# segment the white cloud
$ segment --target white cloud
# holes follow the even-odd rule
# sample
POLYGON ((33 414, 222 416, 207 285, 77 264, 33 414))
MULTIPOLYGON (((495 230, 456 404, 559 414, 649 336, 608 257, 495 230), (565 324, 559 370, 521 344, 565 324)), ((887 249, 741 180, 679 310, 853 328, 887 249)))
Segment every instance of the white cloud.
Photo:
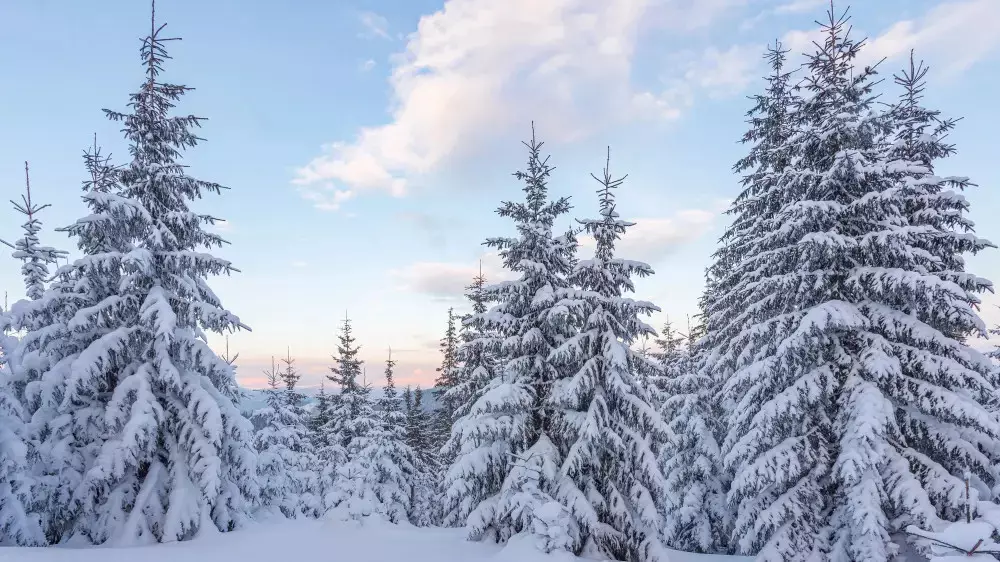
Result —
POLYGON ((373 59, 368 59, 364 61, 359 65, 360 70, 364 72, 368 72, 376 66, 376 61, 373 59))
POLYGON ((211 228, 219 233, 229 233, 233 231, 233 227, 231 222, 223 219, 217 219, 214 223, 211 228))
POLYGON ((828 0, 790 0, 774 8, 774 13, 779 14, 794 14, 810 12, 817 10, 822 6, 829 5, 828 0))
MULTIPOLYGON (((872 64, 884 59, 891 61, 908 56, 911 49, 915 49, 917 58, 923 58, 948 73, 960 73, 1000 49, 1000 34, 996 33, 996 22, 1000 21, 1000 0, 957 0, 934 6, 920 18, 899 21, 878 35, 870 36, 859 57, 858 64, 872 64)), ((822 43, 823 33, 818 29, 792 31, 785 34, 783 41, 793 55, 815 52, 814 42, 822 43)), ((853 32, 856 39, 864 37, 863 33, 853 32)), ((891 73, 893 69, 887 68, 882 71, 891 73)))
POLYGON ((916 49, 916 56, 939 64, 945 71, 955 73, 965 71, 1000 48, 1000 35, 997 31, 997 26, 1000 21, 1000 0, 962 0, 944 3, 934 7, 918 20, 905 20, 897 23, 870 41, 866 48, 868 59, 876 61, 884 57, 892 59, 908 55, 911 49, 916 49))
MULTIPOLYGON (((637 218, 628 220, 635 223, 618 243, 615 252, 622 257, 654 263, 670 254, 680 247, 697 239, 706 234, 712 227, 717 214, 713 211, 692 209, 693 210, 683 210, 668 218, 637 218)), ((581 247, 592 253, 595 244, 594 240, 590 235, 580 236, 581 247)))
POLYGON ((711 47, 702 52, 696 61, 689 64, 684 76, 686 84, 693 88, 702 90, 713 96, 732 95, 741 92, 758 76, 761 58, 761 49, 759 45, 735 45, 724 51, 711 47))
POLYGON ((315 189, 315 186, 302 186, 299 191, 304 198, 312 202, 315 208, 326 211, 338 211, 343 202, 353 198, 355 194, 353 190, 338 190, 327 184, 324 190, 315 189))
POLYGON ((740 94, 761 72, 761 60, 762 46, 753 44, 732 45, 724 51, 711 46, 700 52, 685 51, 674 56, 675 61, 671 66, 683 69, 679 74, 665 80, 666 86, 661 93, 642 92, 635 95, 632 100, 633 108, 641 115, 655 115, 668 120, 678 119, 701 95, 717 98, 740 94))
MULTIPOLYGON (((661 115, 679 114, 694 93, 637 94, 630 85, 631 62, 640 31, 654 12, 664 17, 663 23, 684 30, 703 25, 746 0, 510 0, 499 4, 494 0, 447 0, 441 10, 422 18, 403 51, 393 59, 391 119, 386 125, 361 128, 353 141, 332 143, 297 173, 295 184, 310 186, 330 182, 333 189, 380 190, 402 195, 407 191, 407 178, 430 172, 449 160, 469 154, 482 141, 525 129, 532 116, 545 116, 539 130, 545 139, 558 142, 580 138, 615 122, 642 115, 634 109, 653 109, 661 115)), ((722 73, 726 65, 740 62, 731 51, 712 52, 722 73)), ((710 86, 723 89, 720 73, 710 86)))
POLYGON ((366 31, 363 36, 371 38, 391 39, 388 30, 388 22, 386 18, 378 14, 371 12, 362 12, 359 16, 360 21, 366 31))
POLYGON ((511 278, 511 273, 503 268, 501 260, 497 254, 492 252, 482 255, 482 263, 417 262, 400 269, 390 271, 390 275, 398 282, 398 289, 428 295, 436 298, 448 300, 461 298, 466 287, 481 270, 489 283, 511 278))

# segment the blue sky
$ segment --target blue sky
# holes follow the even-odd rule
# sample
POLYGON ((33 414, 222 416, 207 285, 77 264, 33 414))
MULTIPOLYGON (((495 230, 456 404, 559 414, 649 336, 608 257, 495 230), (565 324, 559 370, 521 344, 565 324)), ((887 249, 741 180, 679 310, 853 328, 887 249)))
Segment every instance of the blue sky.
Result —
MULTIPOLYGON (((261 368, 288 347, 306 373, 303 384, 318 385, 329 364, 339 323, 346 313, 353 319, 372 378, 380 375, 387 348, 392 346, 402 384, 430 383, 448 306, 465 307, 458 294, 481 262, 488 277, 499 278, 498 261, 480 245, 484 237, 512 231, 493 211, 501 199, 520 197, 519 186, 510 175, 526 160, 521 146, 533 120, 556 166, 551 191, 574 198, 574 217, 592 216, 597 207, 589 172, 600 171, 606 145, 612 146, 612 170, 630 175, 618 202, 621 214, 639 223, 622 246, 623 256, 651 262, 658 274, 638 284, 639 296, 654 301, 675 321, 694 311, 704 269, 726 220, 721 213, 739 188, 730 166, 741 156, 747 96, 759 90, 764 45, 780 37, 796 54, 807 51, 827 0, 446 0, 387 0, 268 2, 261 0, 159 0, 157 18, 184 41, 171 45, 166 79, 195 87, 180 109, 210 118, 201 133, 208 141, 188 154, 193 174, 233 188, 197 207, 229 221, 222 227, 232 244, 219 252, 243 271, 213 284, 228 306, 254 329, 230 338, 243 384, 259 385, 261 368)), ((0 187, 4 201, 21 193, 24 160, 30 161, 35 198, 52 204, 43 217, 48 227, 66 225, 85 211, 78 194, 83 175, 81 153, 93 135, 122 162, 126 151, 117 126, 104 120, 101 108, 122 109, 141 78, 137 39, 149 29, 148 3, 131 0, 104 0, 100 5, 64 0, 8 0, 0 5, 0 187)), ((1000 3, 995 0, 858 0, 852 8, 856 33, 870 38, 865 60, 887 59, 881 68, 888 79, 912 47, 932 65, 926 103, 964 119, 952 137, 960 152, 939 169, 944 174, 969 176, 981 186, 967 193, 980 235, 1000 242, 995 130, 1000 118, 995 92, 1000 88, 1000 3)), ((0 284, 15 300, 23 293, 16 261, 0 257, 0 284)), ((1000 262, 995 251, 969 259, 972 272, 1000 280, 1000 262)), ((20 218, 7 209, 0 214, 0 237, 17 237, 20 218)), ((1000 321, 990 296, 982 313, 989 325, 1000 321)), ((46 231, 44 242, 66 247, 64 235, 46 231)), ((888 80, 885 96, 896 96, 888 80)))

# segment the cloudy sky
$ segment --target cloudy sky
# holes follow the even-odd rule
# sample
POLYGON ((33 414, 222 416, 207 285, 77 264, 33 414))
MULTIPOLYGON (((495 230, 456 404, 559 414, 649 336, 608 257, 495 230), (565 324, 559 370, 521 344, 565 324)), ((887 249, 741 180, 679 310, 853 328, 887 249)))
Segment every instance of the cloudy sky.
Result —
MULTIPOLYGON (((532 119, 553 160, 553 194, 573 196, 575 218, 593 215, 597 206, 589 173, 599 171, 607 145, 611 146, 613 172, 630 174, 619 200, 621 214, 638 222, 621 247, 623 256, 651 262, 658 274, 637 284, 640 296, 652 300, 678 322, 694 311, 704 269, 726 220, 722 211, 739 188, 730 166, 744 153, 739 144, 748 95, 760 89, 765 44, 779 38, 797 56, 809 49, 827 0, 368 0, 274 2, 261 0, 159 0, 156 10, 170 32, 185 39, 171 45, 167 79, 194 87, 181 109, 210 118, 202 130, 207 142, 188 154, 192 173, 232 187, 226 194, 199 203, 199 209, 227 219, 221 228, 233 244, 220 252, 243 272, 214 284, 227 305, 254 329, 230 338, 243 384, 257 386, 270 356, 290 349, 306 372, 305 385, 317 385, 329 366, 339 322, 348 314, 353 320, 373 379, 391 345, 403 384, 430 383, 439 357, 436 347, 450 305, 462 310, 461 290, 480 265, 491 279, 502 275, 497 260, 480 245, 484 237, 512 232, 493 212, 500 200, 521 195, 511 173, 522 167, 532 119)), ((54 204, 44 215, 47 226, 66 225, 85 211, 78 195, 83 172, 81 155, 93 135, 122 162, 126 151, 117 126, 104 121, 101 108, 122 109, 142 77, 137 40, 149 27, 147 4, 134 0, 8 0, 0 4, 0 187, 4 200, 18 195, 28 159, 36 198, 54 204)), ((1000 3, 996 0, 857 0, 852 8, 855 35, 869 37, 865 61, 884 59, 883 75, 898 71, 911 47, 932 65, 927 103, 964 119, 952 138, 960 151, 940 172, 968 176, 981 185, 968 194, 981 235, 1000 242, 996 129, 1000 121, 996 93, 1000 86, 1000 3)), ((0 287, 18 299, 23 292, 14 260, 0 257, 0 287)), ((970 259, 971 271, 1000 280, 1000 254, 991 252, 970 259)), ((8 209, 0 213, 0 237, 15 238, 20 218, 8 209)), ((1000 321, 992 297, 982 311, 988 324, 1000 321)), ((44 242, 66 246, 64 236, 46 231, 44 242)), ((897 96, 887 80, 885 96, 897 96)))

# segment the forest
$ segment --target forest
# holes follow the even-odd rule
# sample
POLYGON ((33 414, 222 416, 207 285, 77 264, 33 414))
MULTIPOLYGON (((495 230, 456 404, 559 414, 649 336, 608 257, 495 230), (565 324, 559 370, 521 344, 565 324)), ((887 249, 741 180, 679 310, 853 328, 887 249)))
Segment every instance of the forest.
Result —
POLYGON ((468 314, 449 314, 433 389, 396 388, 392 353, 366 377, 351 319, 344 317, 327 381, 315 401, 305 400, 291 353, 269 368, 265 405, 243 413, 234 357, 208 346, 206 333, 227 334, 247 328, 210 287, 213 276, 238 274, 234 265, 213 255, 225 242, 196 202, 227 187, 191 176, 182 155, 198 146, 201 118, 174 111, 188 87, 162 80, 170 38, 156 19, 140 48, 142 73, 124 111, 104 110, 129 142, 127 161, 111 161, 94 138, 83 156, 82 193, 87 215, 56 231, 73 240, 74 257, 45 239, 43 204, 32 198, 27 164, 24 196, 13 202, 23 232, 2 228, 23 275, 26 298, 2 309, 0 347, 0 547, 123 546, 186 541, 211 532, 230 533, 264 520, 382 521, 392 525, 459 529, 471 541, 505 544, 530 536, 538 551, 605 560, 667 562, 682 553, 751 557, 762 562, 919 560, 1000 553, 1000 365, 973 345, 991 332, 979 315, 980 297, 993 283, 966 270, 965 257, 995 246, 975 234, 964 192, 976 186, 970 178, 935 175, 935 167, 957 149, 946 139, 958 122, 922 102, 931 72, 915 52, 901 70, 856 64, 866 42, 852 36, 849 16, 831 5, 813 53, 796 61, 779 41, 768 48, 766 88, 750 98, 742 159, 733 165, 741 186, 705 277, 699 315, 685 326, 648 324, 658 306, 635 295, 633 280, 655 275, 650 265, 618 254, 616 244, 634 224, 621 218, 615 195, 628 187, 627 175, 614 170, 613 146, 590 181, 600 208, 595 217, 573 217, 570 198, 552 196, 547 186, 554 167, 533 123, 525 135, 524 162, 497 211, 515 234, 485 239, 514 280, 468 279, 468 314), (580 236, 595 240, 593 257, 580 255, 580 236))

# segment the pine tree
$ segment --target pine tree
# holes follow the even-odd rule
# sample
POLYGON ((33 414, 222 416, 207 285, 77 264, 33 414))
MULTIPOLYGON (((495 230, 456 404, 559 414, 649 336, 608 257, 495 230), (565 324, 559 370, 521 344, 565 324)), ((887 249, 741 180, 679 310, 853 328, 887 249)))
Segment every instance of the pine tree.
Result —
MULTIPOLYGON (((721 246, 714 255, 714 261, 706 275, 706 286, 704 306, 707 336, 706 347, 713 350, 720 350, 740 332, 750 303, 736 301, 746 293, 741 289, 748 281, 744 271, 735 269, 773 225, 775 216, 787 201, 788 195, 777 183, 792 157, 795 144, 789 141, 797 129, 797 109, 801 102, 791 84, 792 73, 786 70, 787 51, 777 40, 773 47, 769 46, 764 57, 771 69, 764 93, 753 96, 754 105, 746 116, 750 128, 741 139, 742 143, 750 145, 749 153, 735 164, 734 172, 742 174, 743 189, 726 213, 732 216, 732 223, 721 238, 721 246)), ((716 378, 724 381, 734 370, 735 366, 724 363, 712 367, 716 378)))
POLYGON ((22 402, 29 422, 25 428, 27 438, 33 445, 32 462, 37 480, 32 495, 35 510, 45 515, 43 523, 47 540, 52 543, 60 542, 73 533, 81 505, 74 498, 87 470, 99 453, 104 437, 105 413, 113 382, 110 377, 89 379, 96 387, 78 386, 74 400, 65 401, 74 362, 89 348, 114 331, 102 307, 117 306, 121 259, 129 250, 130 246, 118 221, 128 206, 111 193, 118 188, 118 171, 110 162, 110 157, 102 156, 94 138, 94 145, 84 153, 84 162, 90 178, 83 183, 83 198, 90 210, 90 215, 61 230, 75 238, 83 256, 58 270, 54 279, 41 298, 17 303, 9 316, 12 326, 26 332, 9 361, 15 392, 22 402))
MULTIPOLYGON (((729 352, 734 341, 739 341, 758 305, 747 298, 748 288, 759 278, 754 269, 760 262, 745 259, 760 251, 760 241, 781 223, 776 217, 792 197, 778 181, 795 154, 793 135, 797 134, 801 100, 791 83, 792 73, 786 70, 787 51, 777 40, 764 56, 771 70, 763 93, 753 96, 754 104, 746 116, 750 127, 741 140, 750 146, 749 153, 734 165, 734 171, 741 174, 743 189, 727 212, 732 217, 732 223, 721 239, 721 245, 705 277, 706 285, 701 301, 705 339, 694 350, 690 347, 700 334, 688 333, 689 351, 696 351, 694 358, 688 355, 674 364, 680 367, 666 372, 662 387, 669 404, 664 403, 662 413, 673 429, 672 438, 661 450, 661 465, 668 478, 667 526, 663 537, 667 544, 679 549, 706 552, 723 552, 729 549, 732 511, 739 511, 738 505, 727 509, 718 505, 717 494, 729 487, 730 470, 722 470, 723 451, 719 449, 727 430, 721 422, 726 396, 721 393, 722 385, 734 375, 740 355, 729 352), (684 502, 694 502, 689 509, 684 502)), ((743 547, 745 552, 754 552, 754 547, 743 547)))
POLYGON ((23 262, 21 272, 24 280, 27 297, 32 300, 38 300, 42 298, 50 275, 49 266, 56 264, 58 259, 67 253, 40 244, 38 235, 42 228, 38 213, 51 205, 46 204, 40 205, 32 200, 28 162, 25 162, 25 192, 22 196, 20 202, 11 200, 14 209, 26 217, 26 221, 22 226, 24 237, 17 240, 13 244, 0 240, 14 251, 12 257, 23 262))
POLYGON ((404 403, 406 442, 415 455, 415 471, 413 483, 413 502, 410 515, 410 522, 418 526, 426 526, 439 524, 441 518, 440 499, 438 495, 440 462, 434 436, 434 419, 423 405, 424 390, 418 385, 414 391, 407 387, 404 393, 404 403))
MULTIPOLYGON (((969 203, 961 194, 965 189, 976 186, 966 177, 939 177, 934 174, 935 161, 954 155, 957 149, 947 141, 947 135, 956 127, 957 119, 941 117, 941 112, 924 107, 921 103, 929 69, 922 61, 916 63, 912 50, 908 68, 894 76, 894 83, 902 90, 899 100, 892 106, 890 115, 893 125, 893 140, 889 155, 889 170, 900 185, 888 194, 898 197, 899 211, 921 235, 908 238, 909 246, 928 255, 920 265, 944 281, 957 283, 970 294, 992 290, 990 281, 966 274, 963 253, 975 253, 994 245, 973 235, 975 226, 968 217, 969 203)), ((954 340, 963 341, 969 329, 962 321, 955 326, 940 326, 940 330, 954 340)), ((978 296, 966 295, 972 306, 979 306, 978 296)))
POLYGON ((363 362, 357 357, 360 349, 353 334, 353 330, 350 319, 346 318, 343 322, 337 348, 338 354, 335 358, 335 366, 331 367, 332 374, 326 378, 340 387, 340 393, 330 400, 330 420, 326 426, 327 439, 332 443, 345 449, 349 448, 353 439, 365 427, 354 427, 354 422, 363 412, 371 408, 368 397, 370 389, 360 380, 363 376, 363 362))
POLYGON ((13 376, 7 362, 17 343, 15 338, 7 333, 8 320, 6 310, 0 310, 0 546, 40 546, 46 543, 40 515, 33 512, 37 501, 33 497, 33 482, 29 468, 29 450, 22 406, 16 394, 13 384, 13 376))
POLYGON ((646 277, 654 273, 648 264, 615 257, 615 244, 634 223, 619 219, 614 196, 625 180, 611 177, 608 161, 602 178, 591 176, 599 182, 600 218, 579 221, 597 243, 593 259, 579 261, 568 278, 572 287, 559 291, 565 306, 574 312, 581 329, 552 352, 553 362, 574 372, 570 377, 554 381, 549 399, 559 410, 558 440, 566 449, 560 472, 565 477, 556 488, 557 499, 569 509, 570 526, 582 535, 574 540, 586 551, 595 551, 614 560, 665 560, 657 538, 662 522, 657 508, 665 489, 651 442, 662 440, 666 429, 651 402, 652 396, 640 381, 640 363, 648 363, 631 347, 642 336, 656 333, 639 318, 658 310, 654 305, 625 296, 634 291, 632 277, 646 277))
POLYGON ((251 444, 251 426, 237 408, 238 389, 230 366, 213 352, 202 338, 205 331, 224 332, 243 327, 238 318, 224 309, 207 284, 207 276, 235 271, 229 263, 211 256, 204 249, 222 245, 223 240, 202 227, 217 219, 190 211, 189 203, 206 192, 219 193, 221 186, 189 177, 179 161, 182 152, 200 141, 193 131, 201 119, 191 116, 169 116, 169 111, 188 88, 158 81, 166 55, 162 28, 153 24, 140 49, 146 77, 139 91, 130 97, 131 113, 106 112, 111 119, 122 122, 132 157, 130 164, 114 173, 110 192, 93 189, 84 197, 94 212, 68 229, 88 254, 62 270, 59 286, 39 302, 53 312, 53 322, 34 336, 53 361, 41 379, 39 394, 48 394, 59 415, 48 423, 47 450, 66 459, 52 502, 50 533, 62 538, 76 533, 95 543, 186 539, 195 536, 206 522, 225 532, 241 525, 255 500, 255 457, 251 444), (115 274, 129 279, 106 294, 115 274))
POLYGON ((690 335, 695 331, 690 329, 686 344, 667 322, 661 341, 664 375, 659 384, 665 399, 661 406, 661 416, 668 426, 667 436, 659 452, 660 466, 665 479, 663 542, 669 547, 684 551, 708 553, 726 551, 729 528, 729 511, 726 502, 727 483, 721 471, 722 464, 718 436, 723 432, 719 422, 723 415, 714 396, 715 386, 705 366, 705 348, 690 335))
MULTIPOLYGON (((460 345, 455 355, 458 360, 457 384, 444 394, 448 402, 455 405, 454 422, 460 425, 466 423, 471 410, 481 391, 494 377, 497 372, 496 352, 498 345, 496 338, 485 329, 485 315, 488 309, 485 293, 486 280, 481 270, 467 288, 466 298, 471 304, 471 313, 463 317, 460 332, 460 345)), ((441 497, 447 502, 442 511, 442 524, 448 526, 462 526, 474 507, 483 498, 479 496, 479 490, 469 489, 456 489, 449 492, 448 488, 453 482, 446 476, 442 481, 441 497)), ((445 444, 442 448, 442 457, 447 468, 461 452, 461 432, 451 431, 445 444)), ((466 480, 456 480, 456 484, 463 485, 466 480)))
POLYGON ((318 516, 321 509, 315 490, 317 482, 313 472, 316 463, 308 443, 308 434, 301 405, 302 397, 295 389, 299 377, 289 352, 282 361, 284 367, 279 369, 272 356, 272 365, 270 370, 265 371, 268 381, 267 402, 265 406, 254 413, 254 425, 259 428, 255 434, 254 443, 259 455, 258 472, 261 504, 268 509, 276 509, 286 517, 293 518, 301 515, 318 516))
POLYGON ((266 391, 267 398, 266 405, 253 413, 253 422, 255 427, 260 428, 254 434, 254 445, 258 455, 257 476, 260 483, 260 503, 265 509, 277 509, 287 517, 294 517, 296 500, 290 490, 291 486, 290 478, 286 470, 285 455, 287 451, 283 420, 280 415, 283 398, 280 389, 280 372, 272 355, 270 369, 264 370, 268 386, 266 391))
MULTIPOLYGON (((727 466, 735 472, 729 500, 737 509, 734 538, 740 553, 757 553, 758 560, 799 560, 812 555, 834 560, 890 560, 899 550, 892 536, 909 522, 930 520, 930 526, 959 507, 960 476, 966 468, 989 487, 995 483, 996 448, 1000 427, 991 412, 997 398, 988 361, 952 336, 984 330, 973 306, 986 282, 957 269, 947 270, 912 241, 935 229, 916 224, 905 211, 907 186, 947 183, 927 174, 918 182, 908 172, 913 162, 894 155, 896 119, 874 111, 874 69, 853 67, 861 45, 849 37, 845 17, 836 17, 831 8, 825 41, 809 60, 808 95, 798 112, 799 132, 792 136, 793 157, 775 181, 781 206, 729 274, 744 277, 732 298, 746 310, 727 331, 736 335, 723 350, 719 364, 733 369, 723 389, 729 416, 725 446, 727 466)), ((963 232, 942 228, 926 238, 966 238, 962 245, 939 249, 961 265, 960 253, 987 245, 963 232)))
POLYGON ((395 384, 394 377, 394 370, 397 362, 392 359, 391 347, 386 360, 386 366, 384 374, 385 378, 385 387, 382 396, 379 400, 379 411, 382 413, 384 422, 387 426, 394 426, 398 425, 402 427, 404 436, 406 432, 406 413, 404 410, 403 400, 399 397, 395 384))
POLYGON ((371 431, 366 445, 359 453, 363 460, 363 465, 374 473, 371 479, 372 489, 379 511, 392 522, 397 523, 409 520, 412 506, 417 467, 417 456, 407 442, 406 418, 397 395, 393 378, 395 362, 391 359, 391 350, 385 368, 386 385, 383 397, 379 400, 381 423, 371 431))
POLYGON ((325 429, 330 420, 330 415, 331 403, 330 397, 325 390, 325 384, 321 383, 320 389, 316 397, 316 402, 312 412, 308 419, 308 426, 312 441, 317 450, 321 450, 327 443, 327 437, 325 429))
POLYGON ((331 402, 330 421, 326 427, 329 451, 325 455, 324 462, 328 462, 332 469, 324 472, 324 506, 327 511, 336 510, 342 517, 356 519, 376 514, 387 515, 388 508, 381 504, 375 493, 379 475, 371 453, 377 433, 381 425, 369 398, 370 388, 359 379, 363 376, 362 362, 358 357, 359 347, 353 334, 350 320, 345 318, 339 338, 336 366, 331 368, 332 374, 328 378, 340 386, 340 394, 331 402))
POLYGON ((504 369, 486 385, 465 419, 454 428, 459 452, 447 475, 448 505, 470 503, 474 506, 467 520, 472 539, 490 538, 502 542, 523 531, 550 537, 540 546, 546 550, 559 549, 576 550, 581 546, 573 531, 557 532, 565 511, 554 499, 563 455, 557 442, 560 422, 553 404, 547 400, 549 387, 565 375, 548 360, 551 352, 573 334, 567 309, 560 305, 557 292, 568 286, 566 278, 573 266, 576 243, 573 233, 557 236, 553 234, 554 222, 571 208, 567 197, 549 201, 547 182, 553 168, 541 156, 542 144, 532 137, 529 148, 528 170, 514 174, 524 185, 525 202, 504 202, 498 210, 500 216, 513 219, 518 231, 518 237, 487 239, 487 245, 497 249, 507 269, 520 274, 520 278, 485 288, 486 300, 497 303, 484 318, 486 330, 495 330, 503 342, 501 352, 504 369), (477 497, 471 502, 464 496, 471 490, 477 497))
POLYGON ((459 384, 459 365, 457 357, 457 352, 459 341, 455 320, 454 309, 449 307, 445 336, 441 339, 439 347, 442 354, 442 365, 436 369, 438 376, 435 382, 434 392, 437 402, 434 416, 435 426, 433 436, 434 444, 438 447, 442 447, 450 435, 455 411, 458 405, 454 403, 455 395, 448 396, 448 391, 459 384))

